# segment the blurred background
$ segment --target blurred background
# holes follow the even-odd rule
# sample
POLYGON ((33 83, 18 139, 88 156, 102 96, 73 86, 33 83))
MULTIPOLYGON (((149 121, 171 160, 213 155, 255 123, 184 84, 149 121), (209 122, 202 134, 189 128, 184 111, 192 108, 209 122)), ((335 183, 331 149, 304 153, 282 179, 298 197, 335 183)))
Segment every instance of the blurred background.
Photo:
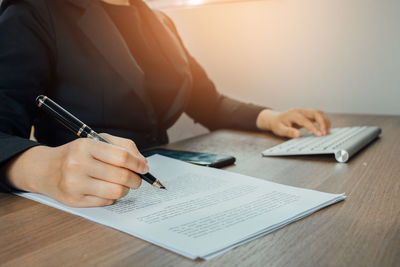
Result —
MULTIPOLYGON (((250 1, 230 0, 146 0, 150 5, 167 13, 174 21, 187 48, 206 70, 220 92, 243 101, 264 105, 279 110, 284 110, 298 106, 320 109, 330 113, 356 113, 400 115, 400 0, 256 0, 250 1)), ((205 128, 195 123, 184 114, 178 122, 169 130, 170 140, 174 141, 207 132, 205 128)))
MULTIPOLYGON (((248 1, 213 1, 192 0, 184 1, 153 0, 151 4, 159 7, 173 19, 187 48, 206 70, 220 92, 244 101, 251 102, 282 110, 298 106, 310 107, 332 113, 400 114, 400 0, 325 0, 270 0, 248 1)), ((171 141, 177 140, 206 132, 204 128, 196 125, 184 115, 169 131, 171 141)))

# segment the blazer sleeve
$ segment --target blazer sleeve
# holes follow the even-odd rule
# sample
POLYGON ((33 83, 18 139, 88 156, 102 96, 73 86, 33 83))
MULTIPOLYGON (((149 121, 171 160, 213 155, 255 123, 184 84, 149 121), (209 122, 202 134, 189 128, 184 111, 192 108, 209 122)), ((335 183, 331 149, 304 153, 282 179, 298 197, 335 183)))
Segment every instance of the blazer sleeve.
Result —
POLYGON ((166 24, 176 35, 185 51, 190 62, 190 66, 193 77, 193 86, 190 99, 185 111, 189 116, 209 129, 214 130, 224 128, 236 129, 254 131, 258 131, 256 124, 257 117, 260 112, 268 107, 259 106, 249 103, 245 103, 228 97, 219 93, 214 84, 209 78, 204 70, 201 66, 190 54, 185 47, 172 20, 166 15, 164 13, 160 12, 166 24))
POLYGON ((47 8, 44 1, 5 1, 1 4, 0 15, 0 191, 5 192, 14 190, 7 182, 5 166, 11 159, 30 148, 39 144, 29 139, 35 111, 35 99, 50 82, 52 61, 50 55, 54 45, 51 32, 51 28, 46 14, 47 8))
POLYGON ((239 101, 221 94, 217 91, 213 82, 208 77, 204 70, 195 59, 190 58, 194 85, 192 89, 192 93, 188 105, 186 109, 186 113, 195 120, 211 130, 222 129, 235 129, 253 131, 258 131, 256 124, 256 120, 258 115, 265 107, 239 101))

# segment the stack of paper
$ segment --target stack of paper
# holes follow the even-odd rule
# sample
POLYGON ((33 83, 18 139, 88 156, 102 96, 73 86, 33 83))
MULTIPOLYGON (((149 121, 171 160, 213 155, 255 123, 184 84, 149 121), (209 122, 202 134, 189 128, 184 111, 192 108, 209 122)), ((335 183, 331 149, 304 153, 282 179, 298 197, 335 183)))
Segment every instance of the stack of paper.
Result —
POLYGON ((217 169, 193 165, 158 155, 148 158, 151 172, 162 181, 168 190, 155 189, 144 181, 140 189, 132 191, 125 197, 111 206, 95 208, 73 208, 63 205, 52 199, 42 195, 30 193, 23 193, 19 195, 114 228, 155 244, 192 259, 200 258, 208 259, 239 245, 268 233, 306 216, 322 208, 345 199, 344 194, 332 194, 287 186, 217 169))

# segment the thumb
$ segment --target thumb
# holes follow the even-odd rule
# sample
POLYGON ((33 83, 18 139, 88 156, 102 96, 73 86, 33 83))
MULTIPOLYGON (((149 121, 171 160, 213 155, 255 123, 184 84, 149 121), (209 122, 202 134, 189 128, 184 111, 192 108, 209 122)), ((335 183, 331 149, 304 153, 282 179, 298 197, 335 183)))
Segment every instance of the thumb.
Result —
POLYGON ((292 138, 297 138, 301 136, 300 131, 298 129, 291 127, 289 127, 285 125, 281 125, 279 128, 278 132, 277 134, 281 136, 292 138))

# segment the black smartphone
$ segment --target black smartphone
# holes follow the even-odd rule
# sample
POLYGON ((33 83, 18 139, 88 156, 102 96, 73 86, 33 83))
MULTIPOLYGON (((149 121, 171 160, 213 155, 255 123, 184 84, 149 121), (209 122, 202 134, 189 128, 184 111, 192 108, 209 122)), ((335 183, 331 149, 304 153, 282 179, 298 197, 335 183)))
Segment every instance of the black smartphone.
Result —
POLYGON ((156 154, 159 154, 168 157, 180 160, 198 165, 211 167, 220 168, 230 165, 234 163, 236 159, 234 157, 227 155, 223 155, 197 152, 176 150, 167 149, 159 148, 155 148, 157 149, 152 149, 145 151, 140 152, 146 157, 156 154))

